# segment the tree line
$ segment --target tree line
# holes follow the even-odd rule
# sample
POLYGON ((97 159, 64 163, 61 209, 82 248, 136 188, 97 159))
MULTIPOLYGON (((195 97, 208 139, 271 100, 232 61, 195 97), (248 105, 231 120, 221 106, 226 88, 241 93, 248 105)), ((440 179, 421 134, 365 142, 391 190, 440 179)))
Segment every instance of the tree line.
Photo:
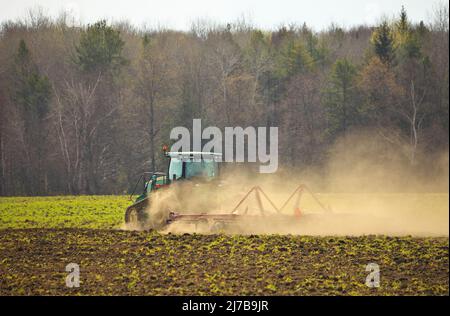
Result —
POLYGON ((403 7, 395 19, 385 20, 375 26, 361 26, 345 29, 334 24, 318 33, 306 25, 285 25, 273 30, 261 30, 242 20, 224 25, 217 25, 201 21, 193 23, 190 31, 184 32, 161 28, 146 30, 136 28, 125 22, 112 24, 102 21, 87 25, 74 25, 66 14, 54 19, 39 13, 31 14, 28 19, 2 23, 0 33, 0 195, 96 194, 123 193, 131 188, 141 172, 164 169, 165 161, 160 155, 162 144, 168 144, 170 130, 175 126, 191 127, 193 118, 201 118, 204 125, 224 126, 279 126, 279 163, 292 169, 323 165, 335 140, 356 131, 369 128, 389 144, 402 148, 404 163, 413 166, 426 164, 425 155, 448 149, 449 103, 449 64, 448 5, 442 5, 434 10, 431 21, 412 23, 403 7))

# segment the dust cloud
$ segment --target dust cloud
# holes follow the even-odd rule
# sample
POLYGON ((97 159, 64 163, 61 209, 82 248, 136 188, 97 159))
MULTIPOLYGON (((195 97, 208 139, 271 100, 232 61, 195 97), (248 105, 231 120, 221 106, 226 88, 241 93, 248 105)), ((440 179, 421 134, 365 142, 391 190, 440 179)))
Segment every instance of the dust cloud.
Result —
POLYGON ((224 166, 220 180, 208 182, 199 180, 179 181, 168 188, 152 193, 150 206, 146 211, 149 219, 142 229, 156 229, 166 233, 194 233, 267 234, 335 235, 358 235, 381 234, 396 236, 449 236, 449 193, 448 150, 435 154, 416 153, 414 162, 410 158, 411 149, 407 146, 392 145, 376 133, 360 133, 338 140, 328 153, 328 159, 316 167, 299 170, 286 168, 274 174, 260 174, 249 172, 247 167, 235 166, 224 166), (208 219, 192 220, 180 217, 166 226, 171 211, 181 215, 203 214, 214 215, 208 219), (283 205, 300 184, 305 184, 300 197, 296 193, 280 212, 283 205), (236 207, 253 187, 261 188, 252 191, 240 205, 236 207), (225 213, 228 217, 215 220, 225 213))

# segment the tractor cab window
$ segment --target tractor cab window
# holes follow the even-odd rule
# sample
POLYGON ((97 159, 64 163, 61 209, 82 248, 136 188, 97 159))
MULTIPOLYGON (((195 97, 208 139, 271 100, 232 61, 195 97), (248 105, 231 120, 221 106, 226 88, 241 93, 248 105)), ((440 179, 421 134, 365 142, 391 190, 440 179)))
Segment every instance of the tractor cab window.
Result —
POLYGON ((172 180, 174 179, 174 176, 178 179, 182 177, 182 171, 183 163, 180 159, 176 158, 171 158, 169 168, 169 179, 172 180))
POLYGON ((200 161, 187 160, 183 160, 178 158, 171 158, 169 168, 169 176, 172 181, 175 175, 176 179, 183 177, 183 167, 184 169, 184 176, 187 180, 192 177, 198 177, 213 178, 218 175, 218 166, 217 162, 211 159, 204 159, 200 161))
POLYGON ((185 177, 189 179, 189 178, 198 176, 201 177, 213 178, 218 175, 217 174, 217 168, 218 170, 217 162, 213 160, 209 160, 193 161, 188 161, 184 164, 186 164, 185 169, 185 177))

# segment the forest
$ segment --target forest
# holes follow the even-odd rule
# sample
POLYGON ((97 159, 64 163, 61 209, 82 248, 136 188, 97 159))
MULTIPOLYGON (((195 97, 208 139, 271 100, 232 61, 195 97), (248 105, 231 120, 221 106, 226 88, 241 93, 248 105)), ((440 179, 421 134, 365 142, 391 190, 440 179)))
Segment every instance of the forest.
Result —
POLYGON ((270 30, 259 29, 241 18, 224 25, 201 19, 193 23, 189 31, 177 31, 165 28, 139 28, 126 21, 114 22, 103 20, 90 24, 76 24, 68 13, 51 18, 39 10, 30 10, 28 17, 2 23, 0 34, 0 195, 117 194, 130 191, 142 171, 164 171, 166 162, 161 154, 162 145, 170 144, 169 131, 176 126, 191 127, 193 119, 200 118, 204 126, 263 126, 279 128, 279 165, 292 170, 324 166, 335 143, 346 136, 369 131, 380 140, 378 154, 382 160, 386 148, 401 148, 401 164, 415 170, 425 166, 430 175, 440 171, 434 169, 433 156, 449 150, 449 53, 448 4, 433 8, 428 21, 412 22, 406 10, 400 7, 395 18, 380 18, 378 25, 345 27, 331 23, 327 29, 317 31, 303 23, 282 25, 270 30))

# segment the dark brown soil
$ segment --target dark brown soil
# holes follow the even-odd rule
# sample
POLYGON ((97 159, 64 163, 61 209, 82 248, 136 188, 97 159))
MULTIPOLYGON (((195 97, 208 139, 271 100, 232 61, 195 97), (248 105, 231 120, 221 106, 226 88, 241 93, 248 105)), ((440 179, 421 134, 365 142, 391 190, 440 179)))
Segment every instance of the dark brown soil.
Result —
POLYGON ((357 237, 250 236, 198 235, 163 235, 153 232, 137 232, 101 230, 61 229, 38 229, 18 230, 6 229, 0 231, 0 295, 449 295, 449 238, 381 237, 377 236, 357 237), (70 263, 80 264, 80 288, 68 288, 65 281, 67 274, 65 267, 70 263), (371 262, 380 266, 380 288, 369 288, 365 284, 367 274, 366 266, 371 262))

